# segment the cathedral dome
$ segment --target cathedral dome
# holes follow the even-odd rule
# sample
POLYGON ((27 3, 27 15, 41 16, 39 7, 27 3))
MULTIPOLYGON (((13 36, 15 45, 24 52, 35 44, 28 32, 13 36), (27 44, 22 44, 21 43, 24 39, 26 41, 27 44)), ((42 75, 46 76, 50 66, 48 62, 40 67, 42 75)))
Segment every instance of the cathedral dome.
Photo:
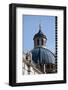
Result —
POLYGON ((35 64, 55 64, 55 55, 49 50, 45 48, 39 47, 37 48, 33 48, 35 49, 31 50, 32 55, 32 59, 35 64))

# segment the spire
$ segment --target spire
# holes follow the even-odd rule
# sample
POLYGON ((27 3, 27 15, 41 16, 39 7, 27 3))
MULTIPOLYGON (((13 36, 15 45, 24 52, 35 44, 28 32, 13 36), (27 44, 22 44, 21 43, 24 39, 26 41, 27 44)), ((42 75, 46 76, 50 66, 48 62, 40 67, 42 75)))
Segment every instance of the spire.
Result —
POLYGON ((41 30, 41 24, 39 24, 39 33, 41 30))

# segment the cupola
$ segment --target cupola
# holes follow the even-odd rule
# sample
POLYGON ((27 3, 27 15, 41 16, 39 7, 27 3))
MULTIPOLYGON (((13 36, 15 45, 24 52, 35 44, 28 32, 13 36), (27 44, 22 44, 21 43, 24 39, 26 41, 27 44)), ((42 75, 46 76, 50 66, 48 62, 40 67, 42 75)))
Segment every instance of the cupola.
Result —
POLYGON ((37 34, 35 34, 33 39, 34 41, 34 48, 40 47, 44 47, 45 49, 46 45, 46 39, 47 41, 46 34, 45 36, 41 29, 41 24, 39 24, 39 30, 37 34))

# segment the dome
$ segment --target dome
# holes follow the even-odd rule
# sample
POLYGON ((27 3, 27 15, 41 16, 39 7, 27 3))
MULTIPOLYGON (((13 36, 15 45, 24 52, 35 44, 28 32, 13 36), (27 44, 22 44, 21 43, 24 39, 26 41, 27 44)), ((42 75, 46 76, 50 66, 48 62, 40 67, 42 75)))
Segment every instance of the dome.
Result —
POLYGON ((40 29, 39 31, 36 35, 35 33, 33 40, 34 39, 37 37, 41 38, 40 37, 47 39, 46 37, 40 29))
POLYGON ((41 24, 39 24, 39 32, 36 34, 35 34, 33 39, 37 38, 36 37, 40 38, 41 37, 47 39, 43 32, 41 30, 41 24))
POLYGON ((32 59, 35 64, 55 64, 55 55, 49 50, 45 48, 39 47, 37 48, 33 48, 35 49, 31 50, 32 55, 32 59))

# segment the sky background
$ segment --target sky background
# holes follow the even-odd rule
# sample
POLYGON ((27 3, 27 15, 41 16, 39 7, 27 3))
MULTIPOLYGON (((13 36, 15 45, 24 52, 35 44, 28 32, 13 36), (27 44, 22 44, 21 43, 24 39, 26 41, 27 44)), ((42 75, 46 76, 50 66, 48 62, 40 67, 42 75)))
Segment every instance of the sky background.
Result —
POLYGON ((55 16, 37 16, 29 15, 25 15, 21 17, 23 17, 23 22, 24 28, 23 26, 24 34, 24 38, 23 42, 24 46, 24 52, 26 52, 32 50, 34 47, 34 43, 33 38, 36 33, 38 33, 39 29, 39 24, 41 24, 41 28, 42 32, 46 35, 47 38, 46 47, 47 48, 53 52, 54 54, 55 52, 55 16))

